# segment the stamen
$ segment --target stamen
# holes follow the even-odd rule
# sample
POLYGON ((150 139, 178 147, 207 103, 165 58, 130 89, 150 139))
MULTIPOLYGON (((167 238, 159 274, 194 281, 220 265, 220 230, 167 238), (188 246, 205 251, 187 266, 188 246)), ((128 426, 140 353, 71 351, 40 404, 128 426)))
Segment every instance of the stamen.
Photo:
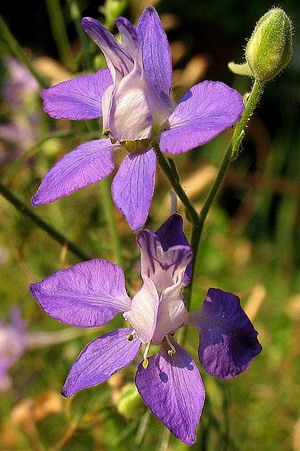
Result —
POLYGON ((133 332, 130 334, 126 336, 126 339, 131 342, 136 334, 136 332, 134 329, 133 332))
POLYGON ((144 359, 142 363, 143 368, 146 370, 148 368, 149 364, 149 360, 148 359, 144 359))
POLYGON ((143 356, 143 360, 142 365, 144 369, 147 369, 149 365, 149 361, 147 357, 150 346, 150 342, 146 345, 143 356))
POLYGON ((173 355, 176 353, 176 350, 174 346, 171 342, 167 334, 166 337, 165 336, 167 342, 171 349, 168 349, 168 355, 172 356, 173 355))
POLYGON ((107 136, 109 136, 110 130, 108 129, 103 129, 102 134, 102 135, 107 136))

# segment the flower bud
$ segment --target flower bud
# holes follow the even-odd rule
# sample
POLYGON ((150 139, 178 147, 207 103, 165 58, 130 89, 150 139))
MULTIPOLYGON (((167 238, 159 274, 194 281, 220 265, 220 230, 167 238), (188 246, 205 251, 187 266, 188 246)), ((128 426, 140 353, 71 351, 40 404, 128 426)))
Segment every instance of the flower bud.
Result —
POLYGON ((254 77, 259 80, 264 82, 273 78, 284 68, 289 64, 292 56, 292 24, 290 20, 283 10, 279 8, 274 8, 267 12, 258 22, 250 39, 247 44, 245 53, 246 61, 254 77))

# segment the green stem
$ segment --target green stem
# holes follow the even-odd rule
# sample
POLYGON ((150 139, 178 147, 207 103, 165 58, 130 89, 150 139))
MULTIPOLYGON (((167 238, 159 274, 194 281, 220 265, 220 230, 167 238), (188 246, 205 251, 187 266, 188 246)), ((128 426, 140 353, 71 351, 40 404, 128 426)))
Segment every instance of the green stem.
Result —
POLYGON ((88 38, 81 25, 81 13, 78 4, 77 0, 67 0, 69 7, 70 14, 75 26, 76 30, 77 33, 81 41, 83 49, 83 54, 85 57, 86 65, 87 69, 92 69, 93 65, 91 56, 89 51, 90 43, 91 42, 88 38))
POLYGON ((199 243, 203 229, 204 224, 208 213, 214 200, 225 177, 228 169, 231 163, 238 155, 240 145, 244 136, 244 130, 259 100, 263 90, 263 85, 256 80, 250 93, 244 110, 241 119, 237 124, 234 131, 231 142, 226 152, 215 180, 210 190, 199 215, 200 222, 197 231, 197 237, 192 237, 192 241, 199 243))
POLYGON ((7 25, 0 14, 0 35, 7 47, 10 51, 29 71, 39 84, 41 88, 47 88, 51 85, 42 77, 38 73, 33 66, 31 62, 24 52, 22 48, 9 29, 7 25))
MULTIPOLYGON (((251 117, 264 89, 264 84, 260 83, 259 81, 255 80, 240 121, 236 125, 230 144, 226 152, 215 180, 210 190, 199 215, 199 221, 196 227, 193 228, 191 240, 191 245, 193 249, 198 249, 203 230, 204 224, 212 204, 226 175, 231 162, 237 157, 241 143, 245 133, 244 130, 250 118, 251 117)), ((194 258, 193 272, 190 284, 187 288, 188 296, 188 300, 191 300, 193 276, 196 270, 196 258, 194 258)))
POLYGON ((116 223, 116 219, 114 213, 114 205, 111 196, 110 183, 108 178, 101 181, 100 185, 102 196, 101 198, 105 217, 112 243, 115 261, 118 265, 123 266, 123 262, 121 250, 121 245, 116 223))
POLYGON ((196 271, 197 255, 205 221, 212 204, 226 175, 228 169, 231 163, 238 155, 240 145, 244 136, 244 130, 261 96, 264 86, 263 84, 256 80, 248 97, 246 105, 241 118, 237 124, 234 131, 231 142, 225 155, 216 178, 209 192, 201 211, 199 215, 181 185, 177 172, 173 170, 167 159, 160 150, 157 144, 153 146, 157 156, 158 162, 171 184, 174 190, 185 207, 191 221, 192 225, 191 245, 193 252, 193 268, 190 282, 185 291, 185 300, 188 311, 191 301, 194 276, 196 271))
POLYGON ((50 20, 52 31, 57 47, 61 60, 72 72, 76 70, 74 63, 73 56, 70 44, 68 38, 65 25, 64 19, 61 8, 60 1, 58 0, 46 0, 47 9, 50 20))
POLYGON ((16 207, 16 209, 26 216, 40 228, 47 232, 50 236, 61 244, 65 246, 75 255, 81 259, 85 260, 89 260, 91 257, 84 252, 75 244, 38 216, 10 191, 10 189, 2 183, 0 181, 0 192, 6 200, 16 207))
POLYGON ((180 180, 177 173, 173 171, 167 159, 164 155, 159 148, 157 144, 154 144, 153 146, 156 153, 157 159, 160 166, 163 171, 167 177, 178 197, 180 199, 184 206, 190 219, 193 224, 198 224, 199 220, 198 214, 189 198, 184 190, 181 185, 180 180))

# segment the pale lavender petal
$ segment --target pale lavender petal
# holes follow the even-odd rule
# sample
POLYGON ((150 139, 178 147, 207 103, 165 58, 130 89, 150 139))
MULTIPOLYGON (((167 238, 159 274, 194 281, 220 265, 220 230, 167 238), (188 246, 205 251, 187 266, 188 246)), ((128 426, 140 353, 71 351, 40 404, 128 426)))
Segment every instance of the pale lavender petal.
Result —
MULTIPOLYGON (((190 245, 183 231, 183 221, 182 217, 178 214, 173 214, 167 219, 155 233, 155 234, 159 239, 161 244, 164 251, 166 251, 171 247, 178 245, 190 246, 190 245)), ((186 269, 185 275, 183 281, 183 285, 187 285, 189 283, 192 271, 192 265, 193 264, 189 263, 186 269)))
POLYGON ((171 101, 169 96, 172 82, 172 64, 170 50, 167 38, 162 26, 158 15, 155 9, 151 6, 147 6, 142 14, 136 27, 136 30, 141 43, 144 69, 148 80, 160 97, 163 102, 169 107, 171 106, 171 101))
POLYGON ((104 260, 96 259, 80 263, 69 268, 58 271, 40 282, 30 285, 30 293, 36 298, 42 308, 52 317, 57 319, 66 324, 83 327, 90 327, 99 326, 111 320, 117 313, 129 310, 131 301, 126 292, 124 274, 122 268, 108 261, 104 260))
POLYGON ((175 333, 181 326, 187 322, 187 317, 188 313, 184 303, 180 285, 178 286, 174 285, 168 288, 162 293, 158 308, 156 325, 152 340, 156 344, 160 344, 166 335, 175 333))
POLYGON ((105 91, 112 83, 112 79, 108 69, 104 69, 93 74, 81 76, 58 84, 48 89, 44 89, 41 93, 44 111, 52 117, 57 119, 64 118, 74 120, 82 120, 98 118, 102 116, 102 97, 105 91))
POLYGON ((152 148, 140 153, 134 152, 126 156, 121 164, 112 184, 112 195, 115 203, 118 208, 124 215, 132 230, 136 230, 145 224, 148 214, 154 190, 154 179, 156 164, 156 155, 152 148))
POLYGON ((111 137, 118 141, 130 141, 146 139, 150 137, 153 121, 150 105, 146 96, 145 85, 142 72, 135 68, 128 75, 121 80, 111 98, 108 121, 107 122, 111 137))
POLYGON ((131 304, 130 311, 124 313, 123 315, 126 320, 129 321, 136 332, 137 336, 142 343, 149 343, 152 338, 156 324, 158 307, 159 307, 159 297, 154 284, 149 278, 145 276, 143 286, 134 297, 131 304))
POLYGON ((115 146, 111 145, 106 139, 100 139, 87 142, 79 146, 75 149, 67 154, 52 167, 43 179, 37 192, 32 199, 32 205, 36 206, 42 204, 50 203, 60 198, 67 196, 81 188, 99 181, 108 176, 114 168, 113 153, 115 146))
POLYGON ((190 313, 190 318, 189 323, 200 329, 201 333, 200 337, 199 358, 205 369, 208 373, 221 379, 231 379, 247 369, 252 359, 261 352, 262 348, 257 338, 258 333, 254 328, 250 320, 242 308, 238 297, 230 293, 217 289, 212 288, 208 290, 207 296, 201 309, 190 313))
POLYGON ((196 430, 203 408, 205 396, 205 391, 199 371, 197 367, 189 355, 173 340, 171 340, 176 351, 173 355, 169 355, 170 347, 164 342, 160 352, 156 355, 149 358, 149 366, 145 370, 141 363, 138 367, 135 381, 139 392, 147 406, 158 419, 179 439, 188 445, 192 445, 196 440, 196 430))
POLYGON ((100 384, 106 380, 117 371, 123 368, 132 362, 139 350, 141 345, 140 341, 134 336, 128 339, 133 329, 120 329, 111 332, 103 336, 98 338, 87 345, 80 354, 73 365, 67 377, 62 391, 62 395, 68 397, 74 394, 80 390, 100 384))
POLYGON ((227 128, 233 125, 239 120, 244 108, 242 97, 237 91, 220 82, 208 81, 204 81, 194 86, 185 94, 172 114, 169 118, 169 128, 161 134, 160 147, 162 151, 173 154, 185 152, 191 149, 204 144, 212 139, 227 128))
POLYGON ((98 21, 89 17, 82 18, 82 25, 87 34, 93 39, 103 52, 106 58, 108 66, 115 81, 125 76, 132 70, 134 62, 133 60, 133 56, 128 53, 128 48, 117 41, 113 35, 98 21))
POLYGON ((141 250, 141 272, 142 276, 146 275, 152 279, 158 291, 163 291, 167 288, 175 284, 182 284, 187 265, 192 261, 192 251, 190 246, 179 245, 171 247, 166 251, 164 251, 159 239, 155 234, 148 230, 142 230, 137 237, 137 242, 141 250))

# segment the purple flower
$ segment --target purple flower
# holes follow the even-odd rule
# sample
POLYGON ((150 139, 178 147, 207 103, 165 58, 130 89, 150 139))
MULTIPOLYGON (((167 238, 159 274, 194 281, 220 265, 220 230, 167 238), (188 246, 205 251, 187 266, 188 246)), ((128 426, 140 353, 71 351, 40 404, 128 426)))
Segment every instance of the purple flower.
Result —
POLYGON ((4 145, 0 149, 0 162, 6 163, 14 159, 25 150, 34 144, 38 136, 39 122, 39 115, 37 111, 38 88, 38 84, 25 67, 20 64, 18 60, 10 57, 4 60, 5 66, 7 70, 7 76, 1 94, 9 106, 10 118, 9 122, 0 124, 0 138, 4 145))
POLYGON ((108 67, 93 74, 75 78, 43 91, 44 110, 52 117, 79 120, 93 119, 103 117, 103 134, 110 138, 95 140, 84 143, 62 158, 46 175, 32 200, 33 206, 52 202, 90 184, 94 183, 108 176, 114 170, 113 151, 123 146, 129 151, 121 164, 112 184, 112 194, 115 204, 124 215, 133 231, 143 226, 146 220, 154 190, 154 182, 156 159, 151 143, 159 140, 161 151, 171 154, 182 153, 206 143, 230 126, 237 122, 244 108, 241 94, 220 82, 205 81, 194 86, 187 92, 176 107, 171 97, 172 67, 168 41, 157 14, 153 6, 147 6, 135 28, 127 19, 120 17, 115 21, 121 36, 121 43, 99 22, 86 16, 82 21, 82 26, 104 53, 108 67))
POLYGON ((217 289, 210 289, 201 309, 189 315, 184 304, 181 289, 188 282, 192 253, 182 229, 182 218, 175 213, 155 234, 145 229, 136 236, 141 252, 141 274, 144 285, 131 300, 127 294, 123 270, 109 261, 94 259, 60 271, 40 282, 31 285, 30 290, 44 310, 51 316, 67 324, 84 327, 99 326, 107 322, 120 312, 129 323, 129 327, 113 331, 94 340, 85 347, 71 368, 62 391, 64 396, 70 396, 83 389, 102 383, 117 371, 131 363, 143 345, 143 360, 138 366, 135 380, 137 388, 145 403, 174 435, 189 446, 196 441, 196 430, 204 404, 205 391, 199 371, 193 360, 172 336, 182 325, 192 324, 201 330, 200 361, 209 373, 221 378, 231 378, 245 370, 251 361, 261 350, 256 331, 241 307, 237 297, 217 289), (150 342, 162 346, 156 355, 148 357, 150 342))
POLYGON ((6 390, 10 387, 11 383, 8 373, 9 368, 15 363, 16 363, 23 354, 27 346, 27 341, 26 326, 25 322, 21 319, 20 314, 18 309, 13 309, 11 312, 11 323, 7 323, 3 321, 0 321, 0 391, 6 390))

